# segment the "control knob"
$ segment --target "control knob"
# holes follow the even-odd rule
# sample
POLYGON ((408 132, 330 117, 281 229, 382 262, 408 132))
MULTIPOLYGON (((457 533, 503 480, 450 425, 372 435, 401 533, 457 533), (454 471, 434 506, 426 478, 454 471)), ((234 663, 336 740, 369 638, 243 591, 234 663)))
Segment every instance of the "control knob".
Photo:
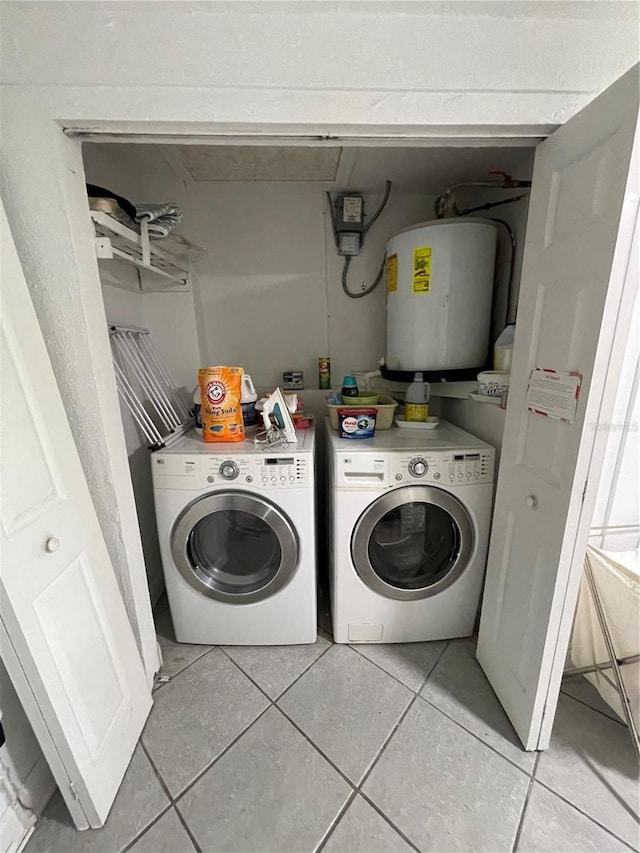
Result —
POLYGON ((239 467, 234 461, 230 460, 226 460, 221 464, 220 469, 220 474, 224 479, 229 480, 233 480, 238 477, 239 473, 239 467))
POLYGON ((424 458, 420 457, 415 457, 410 461, 408 466, 409 472, 412 476, 417 477, 421 477, 425 475, 428 469, 428 463, 424 458))

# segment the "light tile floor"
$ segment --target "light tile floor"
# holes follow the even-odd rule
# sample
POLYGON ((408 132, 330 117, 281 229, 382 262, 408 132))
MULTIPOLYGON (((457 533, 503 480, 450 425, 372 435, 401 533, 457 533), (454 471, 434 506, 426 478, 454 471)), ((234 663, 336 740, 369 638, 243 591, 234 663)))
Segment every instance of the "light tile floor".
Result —
POLYGON ((420 644, 353 647, 333 645, 325 632, 313 646, 269 648, 183 646, 174 642, 168 609, 156 614, 165 663, 161 674, 171 679, 156 688, 154 708, 105 828, 81 833, 75 832, 59 795, 53 798, 26 849, 26 853, 121 853, 224 853, 231 850, 241 853, 404 853, 408 851, 581 851, 627 851, 639 848, 638 774, 626 728, 603 709, 587 681, 567 682, 561 696, 551 749, 539 755, 523 752, 509 723, 474 658, 473 644, 466 640, 420 644))

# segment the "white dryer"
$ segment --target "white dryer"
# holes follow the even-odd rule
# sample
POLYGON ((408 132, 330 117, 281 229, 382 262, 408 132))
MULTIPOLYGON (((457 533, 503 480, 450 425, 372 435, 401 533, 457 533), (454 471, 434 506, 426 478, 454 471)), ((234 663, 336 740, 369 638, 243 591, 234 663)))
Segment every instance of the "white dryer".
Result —
POLYGON ((484 576, 492 509, 495 451, 491 446, 445 421, 431 432, 393 428, 377 432, 372 440, 341 439, 328 422, 331 512, 331 598, 334 640, 341 643, 410 642, 469 636, 474 628, 484 576))
POLYGON ((177 640, 186 643, 256 645, 300 644, 316 642, 315 496, 314 491, 314 430, 299 430, 297 443, 271 450, 250 441, 239 443, 205 443, 195 434, 179 439, 174 445, 153 453, 151 459, 158 532, 167 592, 177 640))

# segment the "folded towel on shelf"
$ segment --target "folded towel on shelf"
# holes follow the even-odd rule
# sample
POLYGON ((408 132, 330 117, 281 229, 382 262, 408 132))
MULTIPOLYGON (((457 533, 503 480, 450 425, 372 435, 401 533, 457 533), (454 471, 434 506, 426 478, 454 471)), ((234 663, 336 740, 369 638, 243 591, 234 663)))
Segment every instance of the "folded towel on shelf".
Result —
POLYGON ((181 221, 183 217, 183 213, 180 207, 176 203, 169 202, 162 204, 135 204, 136 213, 135 217, 137 222, 147 221, 149 236, 156 239, 165 237, 172 232, 181 221))

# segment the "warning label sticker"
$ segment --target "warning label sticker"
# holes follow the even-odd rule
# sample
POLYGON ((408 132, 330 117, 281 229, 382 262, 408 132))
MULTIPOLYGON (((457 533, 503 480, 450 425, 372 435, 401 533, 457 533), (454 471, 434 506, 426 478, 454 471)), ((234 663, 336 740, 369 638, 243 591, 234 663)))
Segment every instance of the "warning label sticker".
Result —
POLYGON ((387 258, 387 293, 398 291, 398 258, 396 253, 387 258))
POLYGON ((430 246, 416 247, 413 252, 413 258, 412 281, 414 293, 430 293, 432 253, 432 249, 430 246))

